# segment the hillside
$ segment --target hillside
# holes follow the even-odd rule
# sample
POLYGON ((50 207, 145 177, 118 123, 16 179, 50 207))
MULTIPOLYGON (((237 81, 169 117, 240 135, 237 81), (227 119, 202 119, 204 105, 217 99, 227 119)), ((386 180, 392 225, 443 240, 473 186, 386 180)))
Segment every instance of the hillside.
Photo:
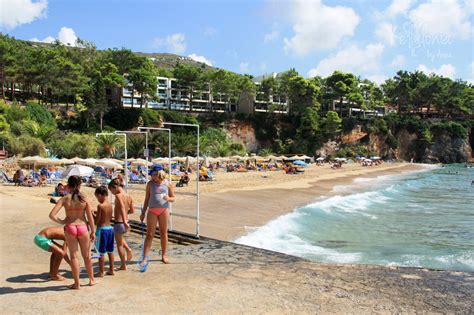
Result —
POLYGON ((153 61, 156 67, 159 68, 169 69, 169 70, 173 69, 177 62, 184 64, 200 67, 204 69, 209 69, 214 68, 204 63, 196 61, 188 57, 178 55, 169 53, 151 53, 135 52, 137 55, 149 58, 153 61))

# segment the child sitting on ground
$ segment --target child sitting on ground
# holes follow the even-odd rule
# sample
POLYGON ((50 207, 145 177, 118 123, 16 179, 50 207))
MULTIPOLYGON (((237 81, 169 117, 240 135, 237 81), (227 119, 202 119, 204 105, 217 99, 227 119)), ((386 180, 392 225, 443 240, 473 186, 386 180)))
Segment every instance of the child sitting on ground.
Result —
POLYGON ((109 271, 105 274, 110 275, 114 275, 114 233, 112 225, 111 227, 112 214, 113 210, 111 204, 107 201, 108 193, 107 187, 103 186, 98 186, 95 191, 95 196, 100 204, 97 207, 97 212, 95 218, 95 222, 97 226, 96 233, 96 247, 100 255, 99 262, 99 273, 94 276, 100 277, 104 277, 105 254, 107 253, 109 261, 109 271))
POLYGON ((65 236, 63 227, 56 226, 54 227, 49 227, 42 230, 36 235, 34 239, 34 243, 39 247, 44 250, 52 253, 50 260, 50 269, 48 279, 55 281, 62 281, 66 279, 59 274, 59 268, 63 257, 67 263, 70 264, 70 261, 67 255, 67 246, 65 240, 65 236), (53 240, 60 240, 64 241, 63 245, 58 244, 53 240))

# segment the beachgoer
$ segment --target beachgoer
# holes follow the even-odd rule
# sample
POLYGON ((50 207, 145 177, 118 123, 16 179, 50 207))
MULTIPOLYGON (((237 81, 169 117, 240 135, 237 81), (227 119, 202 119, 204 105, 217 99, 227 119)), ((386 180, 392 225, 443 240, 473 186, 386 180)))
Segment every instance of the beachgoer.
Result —
POLYGON ((15 186, 20 186, 23 182, 25 178, 25 177, 22 170, 20 169, 18 169, 15 173, 13 177, 13 180, 15 184, 15 186))
POLYGON ((53 208, 49 216, 52 221, 64 225, 65 236, 67 245, 69 248, 71 264, 71 269, 74 281, 74 284, 69 287, 72 289, 80 289, 79 278, 79 261, 78 257, 80 249, 89 278, 89 286, 93 286, 95 282, 90 254, 90 241, 95 239, 95 227, 90 205, 80 191, 80 187, 82 182, 80 176, 70 176, 68 180, 68 185, 71 190, 71 194, 62 197, 53 208), (62 207, 64 207, 66 215, 65 219, 59 219, 57 216, 62 207), (89 232, 87 226, 91 227, 89 232))
POLYGON ((64 229, 61 227, 54 226, 56 227, 49 227, 42 230, 36 235, 34 239, 34 243, 39 247, 44 250, 52 253, 50 260, 50 269, 48 279, 55 281, 62 281, 66 279, 59 274, 59 268, 63 257, 67 263, 70 264, 70 261, 67 255, 67 245, 66 245, 64 229), (61 245, 54 240, 60 240, 65 242, 61 245))
POLYGON ((108 191, 106 186, 98 186, 95 191, 95 196, 99 203, 95 218, 95 222, 97 226, 96 235, 96 247, 100 255, 99 262, 99 273, 94 276, 102 277, 104 276, 105 254, 108 254, 109 264, 109 271, 105 274, 110 275, 114 275, 114 232, 111 223, 113 211, 112 205, 108 201, 108 191))
POLYGON ((124 192, 121 185, 121 181, 115 177, 109 182, 108 187, 111 192, 115 196, 114 217, 115 221, 114 226, 114 231, 117 248, 121 261, 121 265, 119 270, 127 270, 126 263, 124 240, 124 235, 129 229, 127 211, 127 197, 124 192))
POLYGON ((147 217, 147 233, 144 248, 143 258, 139 265, 145 269, 148 262, 148 256, 156 230, 157 221, 159 225, 162 254, 162 261, 166 264, 168 263, 167 250, 168 231, 169 203, 175 201, 174 188, 166 179, 166 174, 161 167, 155 167, 150 171, 151 181, 147 183, 145 199, 142 211, 139 219, 143 222, 147 209, 149 209, 147 217))

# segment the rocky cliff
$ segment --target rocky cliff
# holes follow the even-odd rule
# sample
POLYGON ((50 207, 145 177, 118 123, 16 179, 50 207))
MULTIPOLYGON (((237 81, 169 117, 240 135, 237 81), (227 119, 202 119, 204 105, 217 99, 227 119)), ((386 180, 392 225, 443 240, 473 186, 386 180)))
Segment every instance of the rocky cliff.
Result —
POLYGON ((237 141, 241 141, 245 146, 247 150, 253 152, 257 152, 259 145, 255 135, 255 130, 251 123, 235 120, 230 120, 225 124, 224 129, 233 139, 237 141))

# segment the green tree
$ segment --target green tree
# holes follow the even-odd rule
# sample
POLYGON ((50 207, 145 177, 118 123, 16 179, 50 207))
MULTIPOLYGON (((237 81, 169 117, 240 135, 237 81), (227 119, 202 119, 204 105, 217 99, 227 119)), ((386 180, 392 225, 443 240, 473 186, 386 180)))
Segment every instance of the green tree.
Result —
POLYGON ((328 139, 334 139, 335 136, 340 132, 342 124, 342 120, 335 111, 328 111, 324 120, 323 125, 324 130, 325 134, 330 138, 328 139))
POLYGON ((96 138, 96 141, 103 151, 106 157, 110 157, 114 154, 117 149, 117 148, 122 142, 122 138, 117 135, 100 135, 100 136, 96 138))
POLYGON ((204 85, 204 78, 202 68, 197 67, 190 65, 183 64, 177 63, 173 71, 174 76, 177 80, 177 84, 186 95, 185 98, 189 99, 189 110, 192 111, 193 107, 193 97, 196 90, 203 89, 204 85))

